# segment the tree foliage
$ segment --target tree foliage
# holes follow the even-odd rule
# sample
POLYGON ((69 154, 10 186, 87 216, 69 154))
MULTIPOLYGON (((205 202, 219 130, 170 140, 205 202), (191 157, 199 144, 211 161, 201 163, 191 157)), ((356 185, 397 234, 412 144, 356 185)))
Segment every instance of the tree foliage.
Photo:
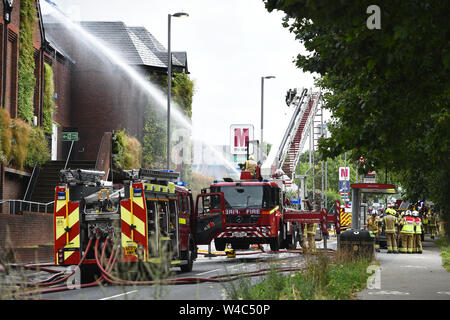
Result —
POLYGON ((415 200, 424 198, 434 201, 436 205, 450 212, 449 194, 450 168, 450 113, 449 109, 450 95, 450 28, 448 21, 450 2, 426 0, 393 0, 380 3, 381 29, 368 29, 366 22, 370 15, 366 11, 371 1, 348 1, 264 0, 268 11, 281 10, 286 13, 283 23, 305 46, 307 53, 298 55, 295 62, 301 70, 320 74, 317 84, 325 90, 325 107, 332 112, 332 120, 329 126, 331 137, 320 141, 320 151, 325 158, 335 157, 346 151, 352 151, 354 162, 361 156, 366 159, 365 171, 385 169, 395 172, 396 176, 407 191, 407 195, 415 200))

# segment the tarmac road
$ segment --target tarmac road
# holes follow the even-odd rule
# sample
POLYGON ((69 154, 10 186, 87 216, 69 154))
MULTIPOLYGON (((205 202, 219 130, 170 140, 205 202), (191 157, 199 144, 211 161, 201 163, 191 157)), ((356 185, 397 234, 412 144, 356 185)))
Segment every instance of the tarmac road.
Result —
POLYGON ((376 259, 380 265, 373 267, 375 274, 368 283, 368 287, 357 294, 357 298, 361 300, 384 300, 388 299, 403 300, 450 300, 450 273, 446 271, 442 264, 442 259, 440 255, 440 250, 427 235, 423 244, 423 254, 388 254, 382 249, 380 253, 376 253, 376 259))
MULTIPOLYGON (((233 284, 238 286, 239 280, 231 282, 216 283, 210 282, 181 285, 150 286, 146 285, 133 286, 111 285, 69 290, 55 293, 44 294, 39 297, 43 299, 62 300, 155 300, 159 299, 168 300, 224 300, 229 298, 227 293, 233 284)), ((279 252, 281 253, 260 253, 249 255, 239 255, 235 258, 228 258, 224 256, 219 256, 211 258, 200 255, 194 263, 193 272, 181 273, 178 268, 173 268, 175 274, 171 277, 200 277, 205 278, 220 274, 230 274, 242 272, 256 271, 264 268, 268 268, 272 265, 283 267, 302 267, 304 259, 303 254, 279 252)), ((336 240, 328 240, 328 248, 336 249, 336 240)), ((250 278, 252 284, 262 280, 260 276, 250 278)), ((207 252, 207 246, 199 246, 203 252, 207 252)), ((321 247, 322 241, 317 241, 317 247, 321 247)), ((265 245, 265 250, 269 250, 269 247, 265 245)), ((214 246, 212 246, 212 252, 214 252, 214 246)))
MULTIPOLYGON (((31 299, 70 300, 157 300, 161 299, 168 300, 224 300, 229 298, 228 292, 233 285, 240 285, 238 281, 216 283, 209 282, 180 285, 151 286, 147 285, 115 285, 97 286, 85 288, 78 288, 50 293, 35 295, 31 299)), ((217 275, 230 274, 253 271, 268 268, 274 265, 280 267, 303 267, 304 258, 303 254, 283 252, 275 253, 268 252, 264 253, 256 252, 250 255, 239 255, 240 250, 235 258, 228 258, 224 256, 209 258, 201 254, 195 262, 192 272, 180 272, 178 268, 171 268, 174 273, 171 277, 176 278, 188 277, 205 278, 217 275)), ((43 271, 38 272, 31 270, 19 276, 24 276, 29 279, 11 279, 12 282, 32 282, 48 278, 49 274, 43 271)), ((331 238, 328 242, 328 248, 336 250, 336 238, 331 238)), ((262 276, 250 277, 252 285, 262 280, 262 276)), ((199 252, 207 253, 207 246, 200 246, 199 252)), ((322 241, 316 241, 318 249, 324 245, 322 241)), ((270 251, 269 246, 264 244, 265 251, 270 251)), ((211 251, 214 252, 214 244, 211 251)))

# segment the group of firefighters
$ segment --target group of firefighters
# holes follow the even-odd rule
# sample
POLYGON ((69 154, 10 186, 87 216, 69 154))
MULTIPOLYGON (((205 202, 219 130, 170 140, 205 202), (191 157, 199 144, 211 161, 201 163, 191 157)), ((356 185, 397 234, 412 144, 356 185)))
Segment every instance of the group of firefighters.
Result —
POLYGON ((375 237, 375 251, 380 252, 379 237, 384 226, 387 245, 387 253, 422 253, 422 233, 428 233, 433 240, 437 233, 438 219, 437 213, 433 212, 428 208, 424 211, 421 218, 415 207, 411 207, 405 211, 396 211, 393 206, 389 206, 382 217, 378 215, 377 211, 373 210, 370 215, 367 222, 367 230, 372 232, 375 237))

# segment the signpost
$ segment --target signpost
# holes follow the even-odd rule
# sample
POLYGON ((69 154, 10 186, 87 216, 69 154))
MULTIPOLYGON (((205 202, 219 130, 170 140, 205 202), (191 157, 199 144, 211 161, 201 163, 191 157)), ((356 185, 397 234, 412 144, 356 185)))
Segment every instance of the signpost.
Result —
POLYGON ((254 153, 254 148, 253 143, 254 129, 253 125, 249 124, 234 124, 230 126, 230 147, 231 161, 237 166, 238 163, 241 163, 247 160, 247 144, 249 149, 248 152, 249 155, 254 153))
MULTIPOLYGON (((247 154, 247 144, 249 140, 253 140, 254 130, 253 125, 249 124, 234 124, 230 126, 230 153, 234 155, 235 154, 247 154)), ((249 144, 249 154, 253 154, 254 150, 253 149, 253 145, 249 144)))
POLYGON ((363 177, 363 183, 376 183, 376 172, 374 171, 370 171, 365 175, 363 177))
POLYGON ((339 167, 339 173, 338 171, 339 177, 339 193, 342 197, 347 199, 349 195, 350 191, 350 167, 339 167))
POLYGON ((70 158, 74 142, 77 141, 79 141, 78 132, 62 132, 62 141, 67 141, 65 142, 71 141, 71 144, 69 152, 65 165, 64 170, 67 168, 67 165, 70 158))
POLYGON ((62 141, 79 141, 78 132, 62 132, 62 141))

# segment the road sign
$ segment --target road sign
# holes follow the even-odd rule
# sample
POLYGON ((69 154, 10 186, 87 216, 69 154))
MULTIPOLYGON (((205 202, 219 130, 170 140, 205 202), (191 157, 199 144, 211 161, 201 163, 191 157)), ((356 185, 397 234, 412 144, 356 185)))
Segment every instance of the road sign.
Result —
POLYGON ((79 141, 78 132, 62 132, 62 141, 79 141))
MULTIPOLYGON (((249 140, 253 140, 253 134, 254 130, 253 125, 249 124, 233 124, 230 128, 230 154, 247 154, 247 144, 249 140)), ((249 154, 253 154, 253 146, 251 143, 249 146, 249 154)))
POLYGON ((350 181, 340 180, 339 183, 339 194, 342 195, 348 195, 350 190, 350 181))
POLYGON ((339 180, 348 181, 350 180, 350 168, 348 167, 339 167, 339 180))
POLYGON ((365 175, 363 177, 363 183, 376 183, 376 172, 374 171, 370 171, 365 175))

